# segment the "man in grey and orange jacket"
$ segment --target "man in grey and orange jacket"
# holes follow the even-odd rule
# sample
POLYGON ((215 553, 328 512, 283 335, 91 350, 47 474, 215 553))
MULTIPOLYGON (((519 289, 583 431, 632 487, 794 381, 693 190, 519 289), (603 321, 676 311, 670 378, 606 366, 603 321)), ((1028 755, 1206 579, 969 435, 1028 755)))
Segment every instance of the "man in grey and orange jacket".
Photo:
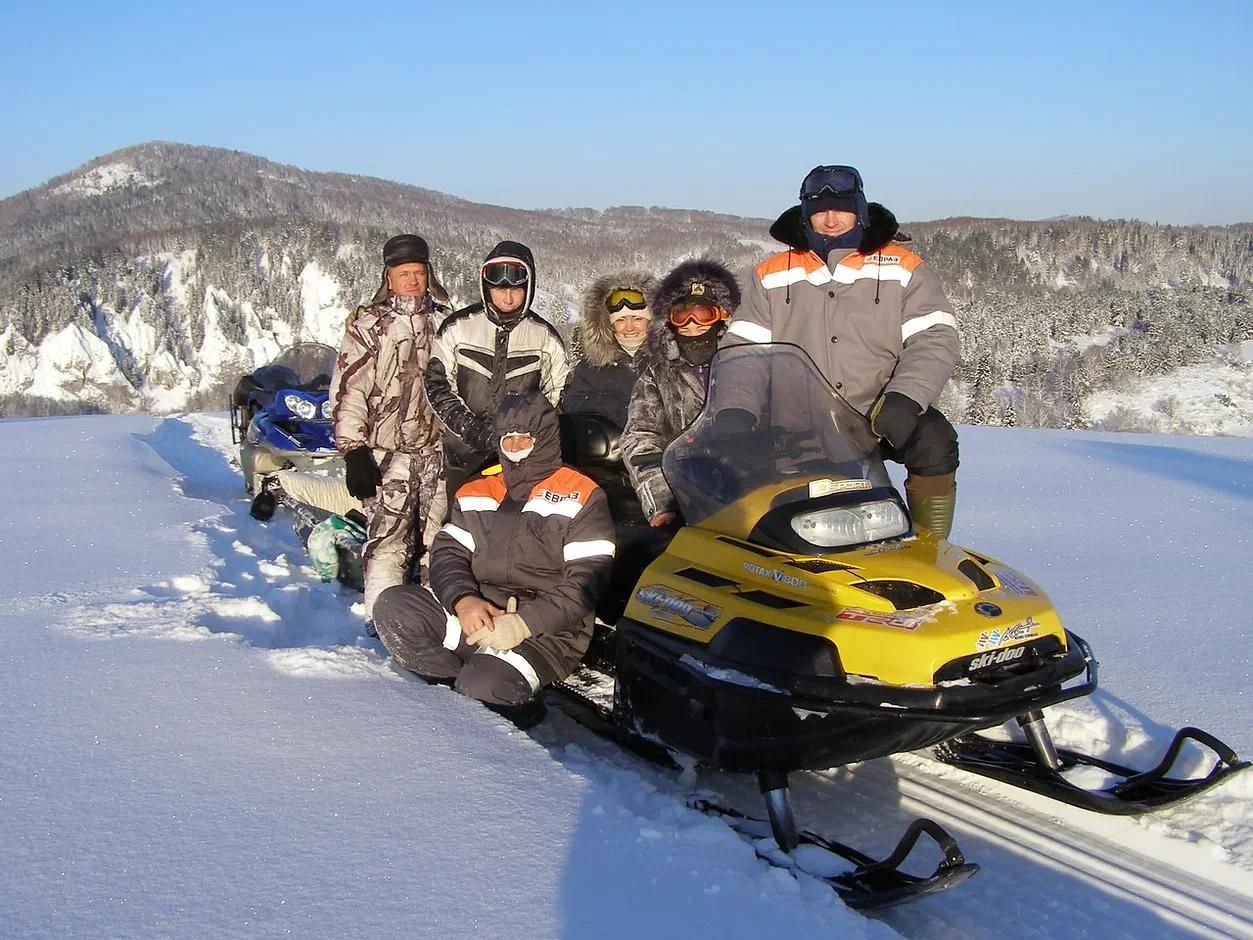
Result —
POLYGON ((874 433, 882 440, 884 457, 904 463, 908 471, 905 494, 916 522, 947 538, 953 522, 958 451, 956 430, 934 406, 961 356, 956 317, 936 273, 918 255, 893 240, 898 230, 894 216, 879 204, 867 204, 859 172, 848 166, 819 166, 809 173, 802 184, 799 204, 784 212, 769 231, 789 248, 767 259, 750 274, 742 303, 731 322, 723 345, 746 342, 787 342, 804 347, 834 389, 867 418, 874 433))
POLYGON ((363 548, 366 617, 371 618, 375 600, 386 587, 404 582, 414 561, 417 539, 441 487, 443 466, 440 423, 425 394, 424 383, 436 330, 449 309, 431 297, 436 284, 430 269, 430 253, 426 240, 408 233, 390 238, 383 248, 384 281, 372 304, 359 310, 348 324, 331 382, 332 420, 337 449, 345 456, 347 488, 362 503, 367 517, 367 540, 363 548))

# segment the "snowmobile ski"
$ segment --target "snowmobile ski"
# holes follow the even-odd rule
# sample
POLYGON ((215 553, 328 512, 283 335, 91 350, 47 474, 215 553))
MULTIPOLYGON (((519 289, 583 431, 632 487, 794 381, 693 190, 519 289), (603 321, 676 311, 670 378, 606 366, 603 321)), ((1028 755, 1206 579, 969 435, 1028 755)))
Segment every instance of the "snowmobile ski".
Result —
POLYGON ((937 746, 934 754, 942 762, 1092 811, 1116 815, 1137 815, 1195 797, 1251 765, 1219 739, 1200 729, 1185 727, 1177 732, 1159 763, 1149 770, 1141 772, 1123 765, 1065 748, 1051 749, 1056 756, 1056 770, 1041 762, 1032 744, 996 741, 979 734, 966 735, 937 746), (1218 759, 1204 777, 1185 779, 1167 776, 1184 745, 1189 740, 1211 749, 1218 759), (1092 768, 1122 779, 1100 789, 1086 789, 1067 780, 1063 774, 1076 768, 1092 768))
POLYGON ((851 909, 868 910, 887 907, 945 890, 963 882, 979 870, 979 865, 966 861, 954 838, 935 822, 918 818, 908 828, 893 851, 883 859, 877 860, 847 845, 807 831, 797 833, 799 845, 816 847, 850 862, 855 866, 851 871, 834 874, 807 872, 794 855, 781 851, 771 836, 771 824, 766 820, 753 818, 704 798, 694 797, 687 802, 689 806, 705 814, 721 819, 754 847, 758 856, 773 866, 795 873, 803 872, 829 885, 851 909), (920 838, 925 835, 933 839, 943 854, 943 858, 932 874, 924 877, 902 872, 899 867, 912 853, 920 838))
MULTIPOLYGON (((945 890, 962 882, 978 871, 979 865, 967 862, 955 839, 933 820, 919 819, 912 822, 890 855, 878 860, 850 846, 812 832, 795 830, 786 796, 786 775, 776 775, 783 789, 773 794, 783 801, 782 813, 786 814, 791 852, 782 850, 773 822, 749 816, 735 809, 716 803, 704 795, 688 797, 687 805, 707 815, 720 818, 741 837, 752 844, 758 856, 771 865, 793 873, 803 872, 829 885, 849 907, 864 910, 887 907, 945 890), (930 876, 916 876, 900 870, 900 865, 911 855, 921 836, 928 836, 939 846, 944 858, 930 876), (802 846, 816 847, 853 864, 852 870, 835 873, 814 872, 802 867, 792 853, 802 846)), ((611 709, 595 696, 607 675, 585 665, 564 681, 549 687, 544 698, 577 722, 627 750, 655 764, 676 769, 680 768, 671 751, 659 742, 634 733, 615 720, 611 709)))

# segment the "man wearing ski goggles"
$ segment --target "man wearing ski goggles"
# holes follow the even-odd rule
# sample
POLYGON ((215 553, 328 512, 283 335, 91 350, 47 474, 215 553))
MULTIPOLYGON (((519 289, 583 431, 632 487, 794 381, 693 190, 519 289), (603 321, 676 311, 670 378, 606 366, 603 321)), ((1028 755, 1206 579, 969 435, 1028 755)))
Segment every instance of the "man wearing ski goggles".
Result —
POLYGON ((492 421, 505 394, 539 392, 554 406, 559 401, 569 370, 563 341, 555 329, 531 309, 536 289, 535 262, 529 247, 509 239, 496 245, 480 266, 481 303, 463 309, 444 320, 436 336, 436 355, 427 374, 426 393, 445 428, 444 447, 447 492, 451 500, 460 486, 497 458, 492 421))
POLYGON ((526 267, 520 262, 504 261, 485 264, 482 269, 482 278, 491 287, 520 287, 525 286, 529 279, 529 273, 526 267))
MULTIPOLYGON (((797 203, 774 222, 769 233, 788 247, 758 266, 724 342, 789 342, 807 350, 837 394, 866 416, 872 430, 882 440, 884 457, 902 462, 907 468, 906 495, 915 522, 945 538, 953 523, 958 452, 956 431, 935 405, 961 354, 954 311, 936 274, 920 257, 895 240, 898 232, 895 216, 878 203, 867 203, 860 172, 848 165, 818 165, 801 182, 797 203)), ((738 383, 748 389, 756 377, 745 374, 738 383)))

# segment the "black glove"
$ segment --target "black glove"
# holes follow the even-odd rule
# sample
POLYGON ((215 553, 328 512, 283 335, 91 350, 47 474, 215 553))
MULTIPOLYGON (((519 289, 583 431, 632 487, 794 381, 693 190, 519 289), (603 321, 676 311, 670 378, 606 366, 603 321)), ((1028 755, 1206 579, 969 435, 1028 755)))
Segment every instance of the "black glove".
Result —
POLYGON ((720 435, 728 435, 745 433, 754 430, 757 424, 756 417, 750 412, 744 409, 731 407, 715 413, 713 424, 713 431, 720 435))
POLYGON ((382 483, 382 476, 370 448, 365 445, 354 449, 345 454, 346 474, 345 482, 351 495, 362 501, 372 498, 382 483))
POLYGON ((477 454, 495 454, 498 450, 499 441, 495 432, 494 421, 490 419, 479 419, 467 427, 463 442, 477 454))
POLYGON ((870 423, 872 432, 896 450, 902 449, 914 434, 916 430, 921 409, 917 403, 903 394, 895 392, 886 392, 875 403, 870 413, 870 423))

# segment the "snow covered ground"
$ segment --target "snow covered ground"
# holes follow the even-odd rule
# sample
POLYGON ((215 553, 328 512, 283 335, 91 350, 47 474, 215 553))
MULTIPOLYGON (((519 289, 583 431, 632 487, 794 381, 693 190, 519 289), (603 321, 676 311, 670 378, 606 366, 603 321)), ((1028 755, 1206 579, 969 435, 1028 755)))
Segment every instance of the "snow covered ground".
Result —
MULTIPOLYGON (((0 665, 0 935, 7 937, 674 937, 1027 938, 1253 937, 1253 770, 1189 804, 1138 819, 1102 818, 964 774, 917 753, 793 779, 802 825, 884 853, 910 819, 925 814, 947 826, 983 871, 955 890, 868 918, 845 909, 822 884, 770 868, 722 824, 683 807, 691 782, 621 754, 556 714, 526 735, 475 704, 395 670, 363 631, 357 597, 317 581, 287 526, 250 519, 222 416, 120 416, 0 422, 0 487, 7 496, 9 522, 0 532, 0 665)), ((965 428, 957 540, 1020 568, 1048 587, 1065 621, 1092 643, 1102 663, 1102 688, 1092 699, 1048 711, 1057 742, 1144 765, 1153 762, 1175 727, 1193 723, 1216 733, 1247 757, 1252 752, 1253 440, 965 428)), ((701 772, 694 784, 756 813, 752 780, 701 772)))

